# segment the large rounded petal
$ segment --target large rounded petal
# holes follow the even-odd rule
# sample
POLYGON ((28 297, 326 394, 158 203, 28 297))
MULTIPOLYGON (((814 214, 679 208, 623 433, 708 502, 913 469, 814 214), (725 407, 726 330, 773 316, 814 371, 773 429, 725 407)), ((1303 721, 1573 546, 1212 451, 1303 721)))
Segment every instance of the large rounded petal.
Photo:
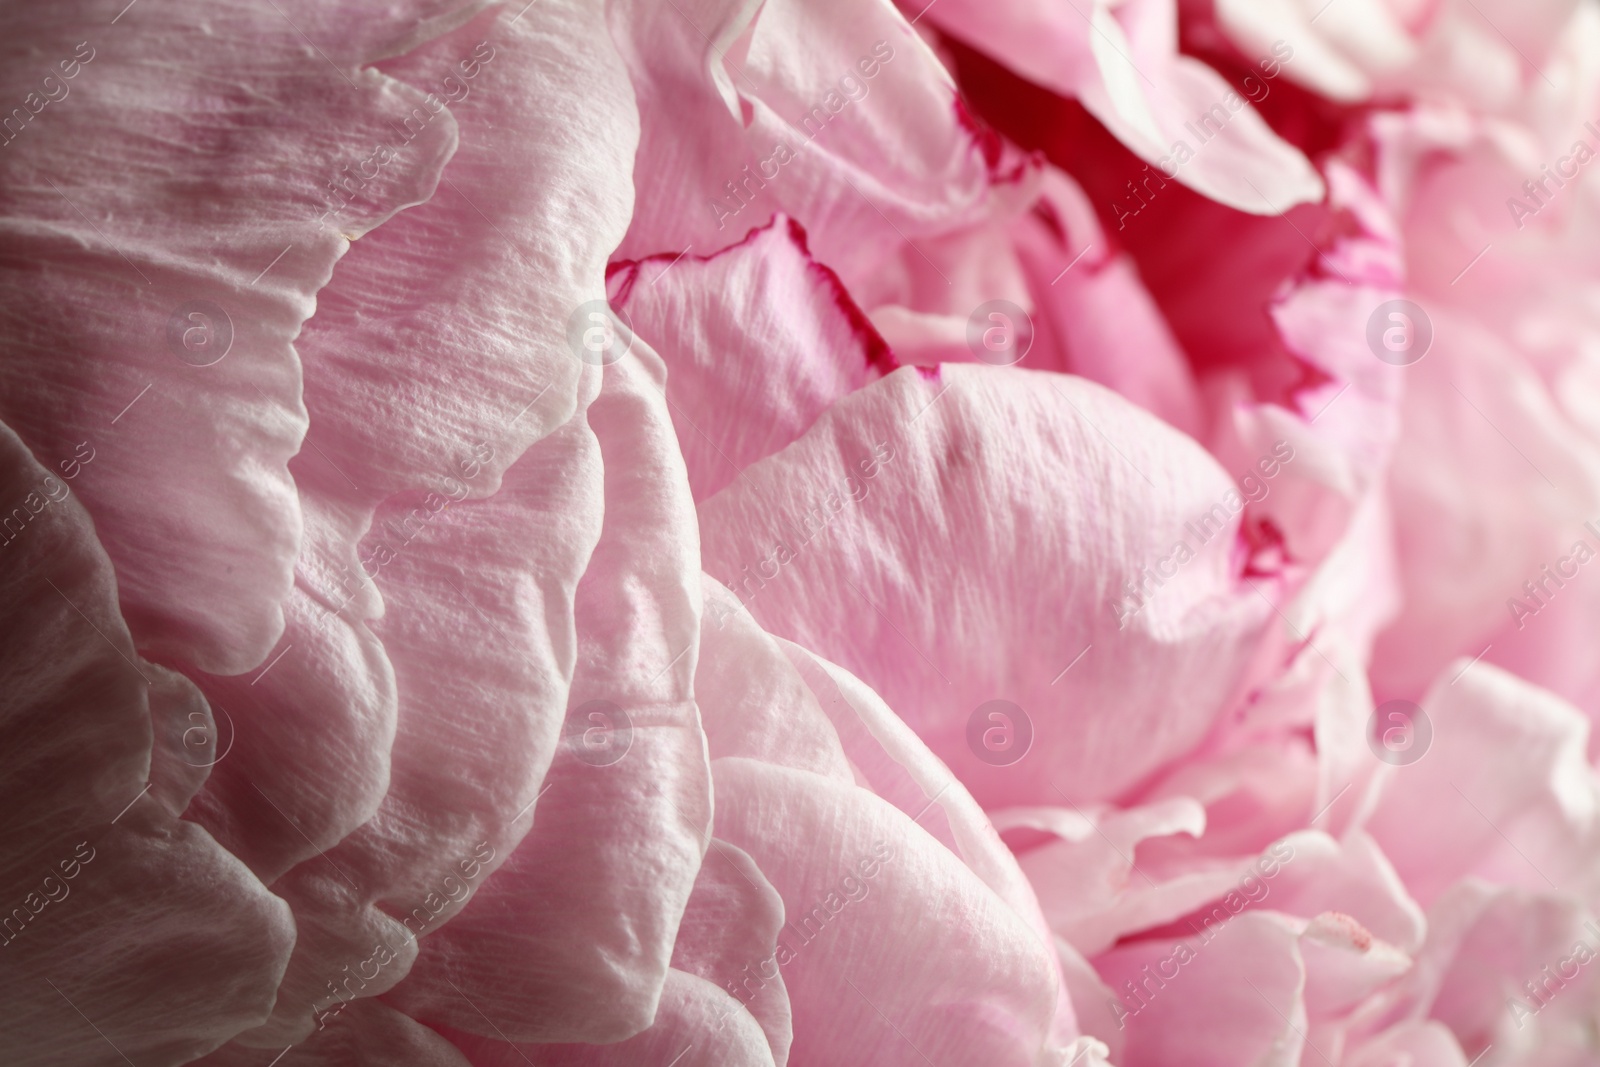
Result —
POLYGON ((984 804, 1036 804, 1115 795, 1200 742, 1217 718, 1250 685, 1254 663, 1268 642, 1273 576, 1263 571, 1252 588, 1241 575, 1249 552, 1230 502, 1243 503, 1229 478, 1192 442, 1121 399, 1078 378, 949 364, 933 375, 905 368, 839 401, 799 441, 759 464, 699 509, 707 570, 727 583, 765 628, 850 669, 883 696, 984 804), (1018 753, 977 743, 992 726, 1031 748, 1018 753), (983 704, 996 699, 1012 702, 1000 719, 984 720, 983 704), (1167 695, 1185 694, 1176 714, 1167 695))

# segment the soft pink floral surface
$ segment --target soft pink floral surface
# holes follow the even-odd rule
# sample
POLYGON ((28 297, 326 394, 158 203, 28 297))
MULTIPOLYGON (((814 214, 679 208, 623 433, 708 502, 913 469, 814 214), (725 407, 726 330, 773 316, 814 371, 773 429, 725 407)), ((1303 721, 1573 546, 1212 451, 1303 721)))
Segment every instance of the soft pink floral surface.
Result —
POLYGON ((12 0, 0 16, 0 1062, 55 1067, 785 1067, 1576 1067, 1600 1060, 1600 452, 1600 40, 1600 5, 1582 0, 520 0, 12 0))

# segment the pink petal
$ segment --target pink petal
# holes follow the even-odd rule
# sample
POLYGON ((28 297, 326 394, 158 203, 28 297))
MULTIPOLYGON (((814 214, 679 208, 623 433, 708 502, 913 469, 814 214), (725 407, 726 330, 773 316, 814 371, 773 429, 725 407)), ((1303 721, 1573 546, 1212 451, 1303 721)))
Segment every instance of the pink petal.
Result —
POLYGON ((9 1062, 59 1065, 108 1062, 118 1055, 153 1062, 188 1062, 267 1017, 296 933, 289 909, 201 828, 176 818, 174 806, 188 787, 169 767, 159 789, 145 777, 152 771, 152 703, 161 717, 204 706, 191 684, 169 674, 148 675, 117 608, 116 577, 85 510, 6 427, 0 426, 0 499, 18 501, 29 521, 7 548, 8 560, 0 591, 0 617, 8 620, 0 666, 9 697, 0 723, 7 816, 0 831, 0 888, 7 903, 1 938, 8 963, 0 992, 17 1022, 0 1034, 0 1054, 9 1062))
POLYGON ((1301 1062, 1307 1019, 1302 996, 1307 975, 1299 950, 1298 924, 1267 912, 1246 912, 1222 926, 1208 939, 1136 941, 1098 957, 1095 966, 1118 998, 1117 1021, 1127 1029, 1118 1067, 1140 1067, 1180 1062, 1202 1066, 1230 1067, 1242 1063, 1288 1067, 1301 1062))
POLYGON ((934 1053, 956 1062, 1039 1063, 1045 1061, 1056 1011, 1056 986, 1049 959, 1036 933, 941 845, 919 830, 909 817, 860 788, 743 758, 717 759, 718 832, 750 854, 784 899, 788 924, 780 935, 777 958, 793 1009, 795 1041, 789 1061, 793 1067, 851 1062, 909 1066, 934 1053), (940 900, 938 924, 919 918, 928 900, 940 900), (795 842, 811 842, 822 847, 796 848, 795 842))
POLYGON ((655 1024, 630 1039, 610 1044, 518 1045, 451 1030, 444 1030, 467 1055, 474 1067, 526 1067, 531 1061, 546 1067, 633 1067, 638 1064, 660 1064, 675 1067, 776 1067, 764 1033, 750 1015, 739 1010, 735 998, 708 981, 675 969, 666 972, 655 1024))
POLYGON ((692 974, 727 990, 759 1022, 767 1036, 773 1062, 785 1063, 793 1037, 791 1010, 780 970, 775 962, 778 935, 784 924, 783 901, 751 858, 739 848, 714 838, 681 922, 672 962, 674 970, 692 974))
MULTIPOLYGON (((388 603, 385 615, 370 625, 393 662, 399 705, 387 790, 375 814, 335 846, 306 860, 274 884, 294 905, 302 937, 269 1027, 248 1037, 257 1047, 285 1044, 310 1033, 314 1014, 329 1010, 348 973, 358 976, 346 995, 377 996, 406 976, 420 936, 431 935, 450 919, 527 834, 535 801, 557 748, 577 652, 572 605, 600 525, 600 451, 587 420, 581 415, 525 453, 505 474, 500 491, 486 500, 402 499, 383 510, 363 546, 366 559, 386 549, 377 581, 388 603)), ((291 796, 309 792, 294 779, 311 767, 278 775, 291 796)))
POLYGON ((746 466, 784 447, 800 435, 830 403, 896 366, 884 342, 852 301, 834 272, 810 257, 804 231, 794 221, 781 217, 713 256, 659 256, 620 268, 609 280, 617 309, 631 318, 633 329, 659 352, 668 367, 668 397, 696 500, 706 499, 734 479, 746 466))
MULTIPOLYGON (((585 304, 604 299, 604 263, 622 236, 634 201, 627 174, 637 136, 637 119, 620 60, 609 46, 599 11, 563 0, 524 13, 499 6, 450 34, 383 66, 388 74, 445 102, 462 141, 432 198, 356 244, 330 283, 298 346, 307 360, 306 403, 313 426, 296 474, 326 495, 372 508, 391 495, 409 490, 485 496, 497 489, 502 472, 530 445, 562 425, 579 409, 581 354, 569 344, 569 318, 585 304)), ((380 176, 355 193, 362 197, 389 179, 381 157, 373 163, 380 176)), ((410 121, 381 144, 394 144, 413 129, 410 121)))
MULTIPOLYGON (((374 1000, 354 1000, 332 1013, 311 1037, 284 1052, 299 1067, 467 1067, 469 1061, 452 1043, 439 1033, 374 1000)), ((197 1067, 261 1067, 269 1053, 234 1044, 194 1062, 197 1067)))
POLYGON ((1058 839, 1029 849, 1020 856, 1021 867, 1034 887, 1052 929, 1086 955, 1095 955, 1112 946, 1121 936, 1172 921, 1231 888, 1245 870, 1240 862, 1213 862, 1172 871, 1151 868, 1148 860, 1135 871, 1137 848, 1148 839, 1174 834, 1201 835, 1205 826, 1205 810, 1191 798, 1176 798, 1150 806, 1090 815, 1074 809, 1011 809, 995 813, 996 824, 1002 831, 1026 828, 1058 834, 1058 839))
POLYGON ((1066 173, 1051 167, 1045 171, 1044 194, 1017 228, 1016 241, 1035 301, 1038 354, 1030 353, 1029 367, 1074 373, 1109 387, 1185 432, 1196 433, 1200 423, 1199 399, 1184 353, 1145 287, 1131 258, 1117 250, 1099 224, 1084 192, 1066 173), (1053 354, 1060 365, 1047 361, 1053 354))
POLYGON ((619 255, 635 260, 659 252, 712 252, 782 211, 804 225, 817 255, 854 287, 907 242, 953 228, 982 210, 989 189, 985 157, 958 113, 953 83, 930 49, 886 0, 805 2, 784 0, 755 7, 718 0, 683 1, 678 7, 628 3, 615 8, 611 27, 629 67, 640 106, 642 138, 634 170, 640 205, 619 255), (793 52, 795 40, 807 41, 804 62, 793 52))
POLYGON ((1143 569, 1170 554, 1187 521, 1222 502, 1232 483, 1197 446, 1128 403, 1078 378, 951 364, 933 378, 906 368, 841 400, 791 447, 747 469, 743 478, 700 506, 705 568, 735 591, 765 628, 852 670, 894 707, 983 804, 1036 804, 1116 793, 1195 745, 1248 679, 1271 607, 1240 579, 1232 520, 1135 613, 1120 604, 1143 569), (982 704, 997 698, 1015 702, 1033 725, 1032 750, 1012 767, 983 763, 967 741, 969 723, 982 704), (1118 707, 1117 730, 1104 729, 1089 711, 1118 707), (1177 715, 1166 696, 1175 688, 1186 696, 1177 715))
POLYGON ((1600 938, 1593 914, 1570 897, 1508 889, 1470 879, 1449 890, 1430 910, 1430 933, 1409 986, 1411 1010, 1424 1012, 1449 1027, 1469 1057, 1479 1056, 1490 1045, 1540 1052, 1555 1062, 1580 1062, 1589 1052, 1584 1034, 1596 988, 1596 973, 1577 949, 1581 944, 1592 954, 1600 938))
POLYGON ((1461 314, 1433 305, 1434 353, 1411 367, 1391 483, 1405 609, 1379 643, 1373 667, 1375 683, 1383 692, 1415 698, 1455 655, 1479 656, 1502 628, 1519 629, 1544 598, 1530 598, 1522 583, 1541 577, 1540 568, 1567 554, 1583 532, 1582 523, 1600 510, 1600 453, 1566 418, 1536 374, 1507 343, 1461 314))
POLYGON ((1455 880, 1473 874, 1499 884, 1546 891, 1561 885, 1578 892, 1593 882, 1592 857, 1600 829, 1600 785, 1587 761, 1588 720, 1552 695, 1487 664, 1462 661, 1443 672, 1421 704, 1431 726, 1432 740, 1421 759, 1395 770, 1366 826, 1418 901, 1428 905, 1455 880))
POLYGON ((704 593, 700 651, 694 683, 710 757, 745 756, 764 762, 808 771, 845 784, 855 784, 856 777, 837 732, 798 669, 785 656, 777 641, 760 628, 727 589, 707 576, 701 576, 704 593))
POLYGON ((215 722, 193 736, 184 762, 212 770, 187 816, 203 826, 269 884, 297 864, 336 844, 376 812, 390 783, 390 751, 394 740, 397 714, 394 673, 379 641, 363 623, 335 615, 298 585, 285 603, 286 635, 262 671, 229 677, 200 675, 200 682, 215 709, 215 722))
POLYGON ((1376 81, 1416 60, 1416 47, 1400 14, 1388 0, 1358 0, 1320 12, 1294 0, 1219 0, 1215 5, 1217 21, 1228 37, 1243 53, 1268 56, 1276 43, 1293 41, 1291 60, 1282 64, 1282 73, 1288 79, 1340 102, 1353 102, 1369 97, 1376 81))
MULTIPOLYGON (((964 862, 1012 911, 1033 929, 1041 944, 1050 949, 1054 941, 1031 884, 989 819, 969 793, 899 717, 869 687, 843 669, 779 639, 834 724, 855 772, 881 797, 896 805, 964 862)), ((1063 985, 1059 990, 1051 1037, 1061 1045, 1070 1044, 1078 1035, 1072 1004, 1063 985)))
MULTIPOLYGON (((78 62, 71 104, 40 113, 4 152, 2 210, 15 229, 6 291, 27 329, 11 333, 0 377, 0 413, 50 465, 91 454, 77 487, 118 570, 120 598, 138 647, 224 674, 259 665, 283 632, 282 601, 289 595, 300 534, 299 504, 286 468, 306 427, 294 339, 349 241, 430 192, 456 141, 449 117, 434 121, 394 171, 392 183, 354 208, 340 227, 323 220, 323 185, 357 146, 389 136, 389 116, 420 104, 421 94, 359 64, 372 57, 350 53, 341 66, 315 53, 284 13, 271 7, 159 6, 113 18, 112 4, 71 2, 15 13, 3 36, 32 55, 78 62), (213 366, 191 365, 212 359, 226 320, 231 345, 213 366), (204 338, 213 348, 186 352, 183 340, 204 338), (149 77, 151 57, 159 57, 162 77, 149 77)), ((34 87, 34 66, 8 62, 6 92, 19 100, 34 87)), ((370 36, 401 31, 402 10, 376 17, 370 36)))
POLYGON ((667 973, 680 921, 710 835, 710 783, 692 686, 699 632, 699 576, 692 502, 663 393, 664 368, 640 342, 637 354, 607 367, 601 393, 588 412, 605 466, 605 525, 577 594, 577 659, 562 744, 548 773, 535 827, 456 920, 425 942, 415 975, 390 1000, 419 1019, 513 1041, 620 1041, 650 1026, 667 973), (619 711, 632 725, 614 730, 619 711), (591 701, 609 701, 598 713, 591 701))
POLYGON ((1176 35, 1177 4, 1172 0, 1138 0, 1117 4, 1096 0, 1086 11, 1071 5, 1040 6, 1017 0, 987 6, 970 0, 945 0, 927 8, 930 21, 1006 65, 1031 82, 1066 97, 1075 97, 1133 152, 1164 174, 1229 207, 1254 214, 1277 215, 1296 205, 1321 200, 1325 186, 1300 151, 1278 137, 1237 90, 1203 63, 1178 53, 1176 35))
POLYGON ((1358 1046, 1349 1053, 1344 1061, 1352 1067, 1384 1067, 1401 1059, 1417 1067, 1470 1067, 1468 1059, 1449 1030, 1437 1022, 1405 1022, 1384 1031, 1371 1041, 1358 1046))

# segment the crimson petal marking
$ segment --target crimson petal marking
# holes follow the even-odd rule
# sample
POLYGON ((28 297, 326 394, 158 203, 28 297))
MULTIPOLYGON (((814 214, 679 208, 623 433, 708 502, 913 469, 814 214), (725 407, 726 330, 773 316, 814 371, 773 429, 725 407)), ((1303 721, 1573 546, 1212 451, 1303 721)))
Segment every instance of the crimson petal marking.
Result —
POLYGON ((668 363, 667 393, 696 501, 705 499, 732 481, 749 464, 781 449, 800 435, 830 403, 897 366, 882 338, 852 301, 836 275, 809 255, 804 231, 792 220, 781 217, 710 258, 692 257, 670 263, 657 256, 614 271, 609 284, 618 308, 628 313, 635 329, 668 363))

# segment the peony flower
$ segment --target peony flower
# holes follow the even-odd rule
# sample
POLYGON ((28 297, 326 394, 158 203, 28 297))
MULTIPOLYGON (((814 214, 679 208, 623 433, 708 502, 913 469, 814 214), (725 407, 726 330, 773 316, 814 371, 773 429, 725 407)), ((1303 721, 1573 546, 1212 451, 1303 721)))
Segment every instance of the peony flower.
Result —
POLYGON ((77 0, 5 15, 0 211, 9 232, 0 375, 0 597, 5 606, 0 942, 6 1063, 352 1067, 998 1065, 1544 1065, 1594 1062, 1600 883, 1594 559, 1600 556, 1592 180, 1600 145, 1599 12, 1584 3, 999 3, 363 3, 158 4, 77 0))

